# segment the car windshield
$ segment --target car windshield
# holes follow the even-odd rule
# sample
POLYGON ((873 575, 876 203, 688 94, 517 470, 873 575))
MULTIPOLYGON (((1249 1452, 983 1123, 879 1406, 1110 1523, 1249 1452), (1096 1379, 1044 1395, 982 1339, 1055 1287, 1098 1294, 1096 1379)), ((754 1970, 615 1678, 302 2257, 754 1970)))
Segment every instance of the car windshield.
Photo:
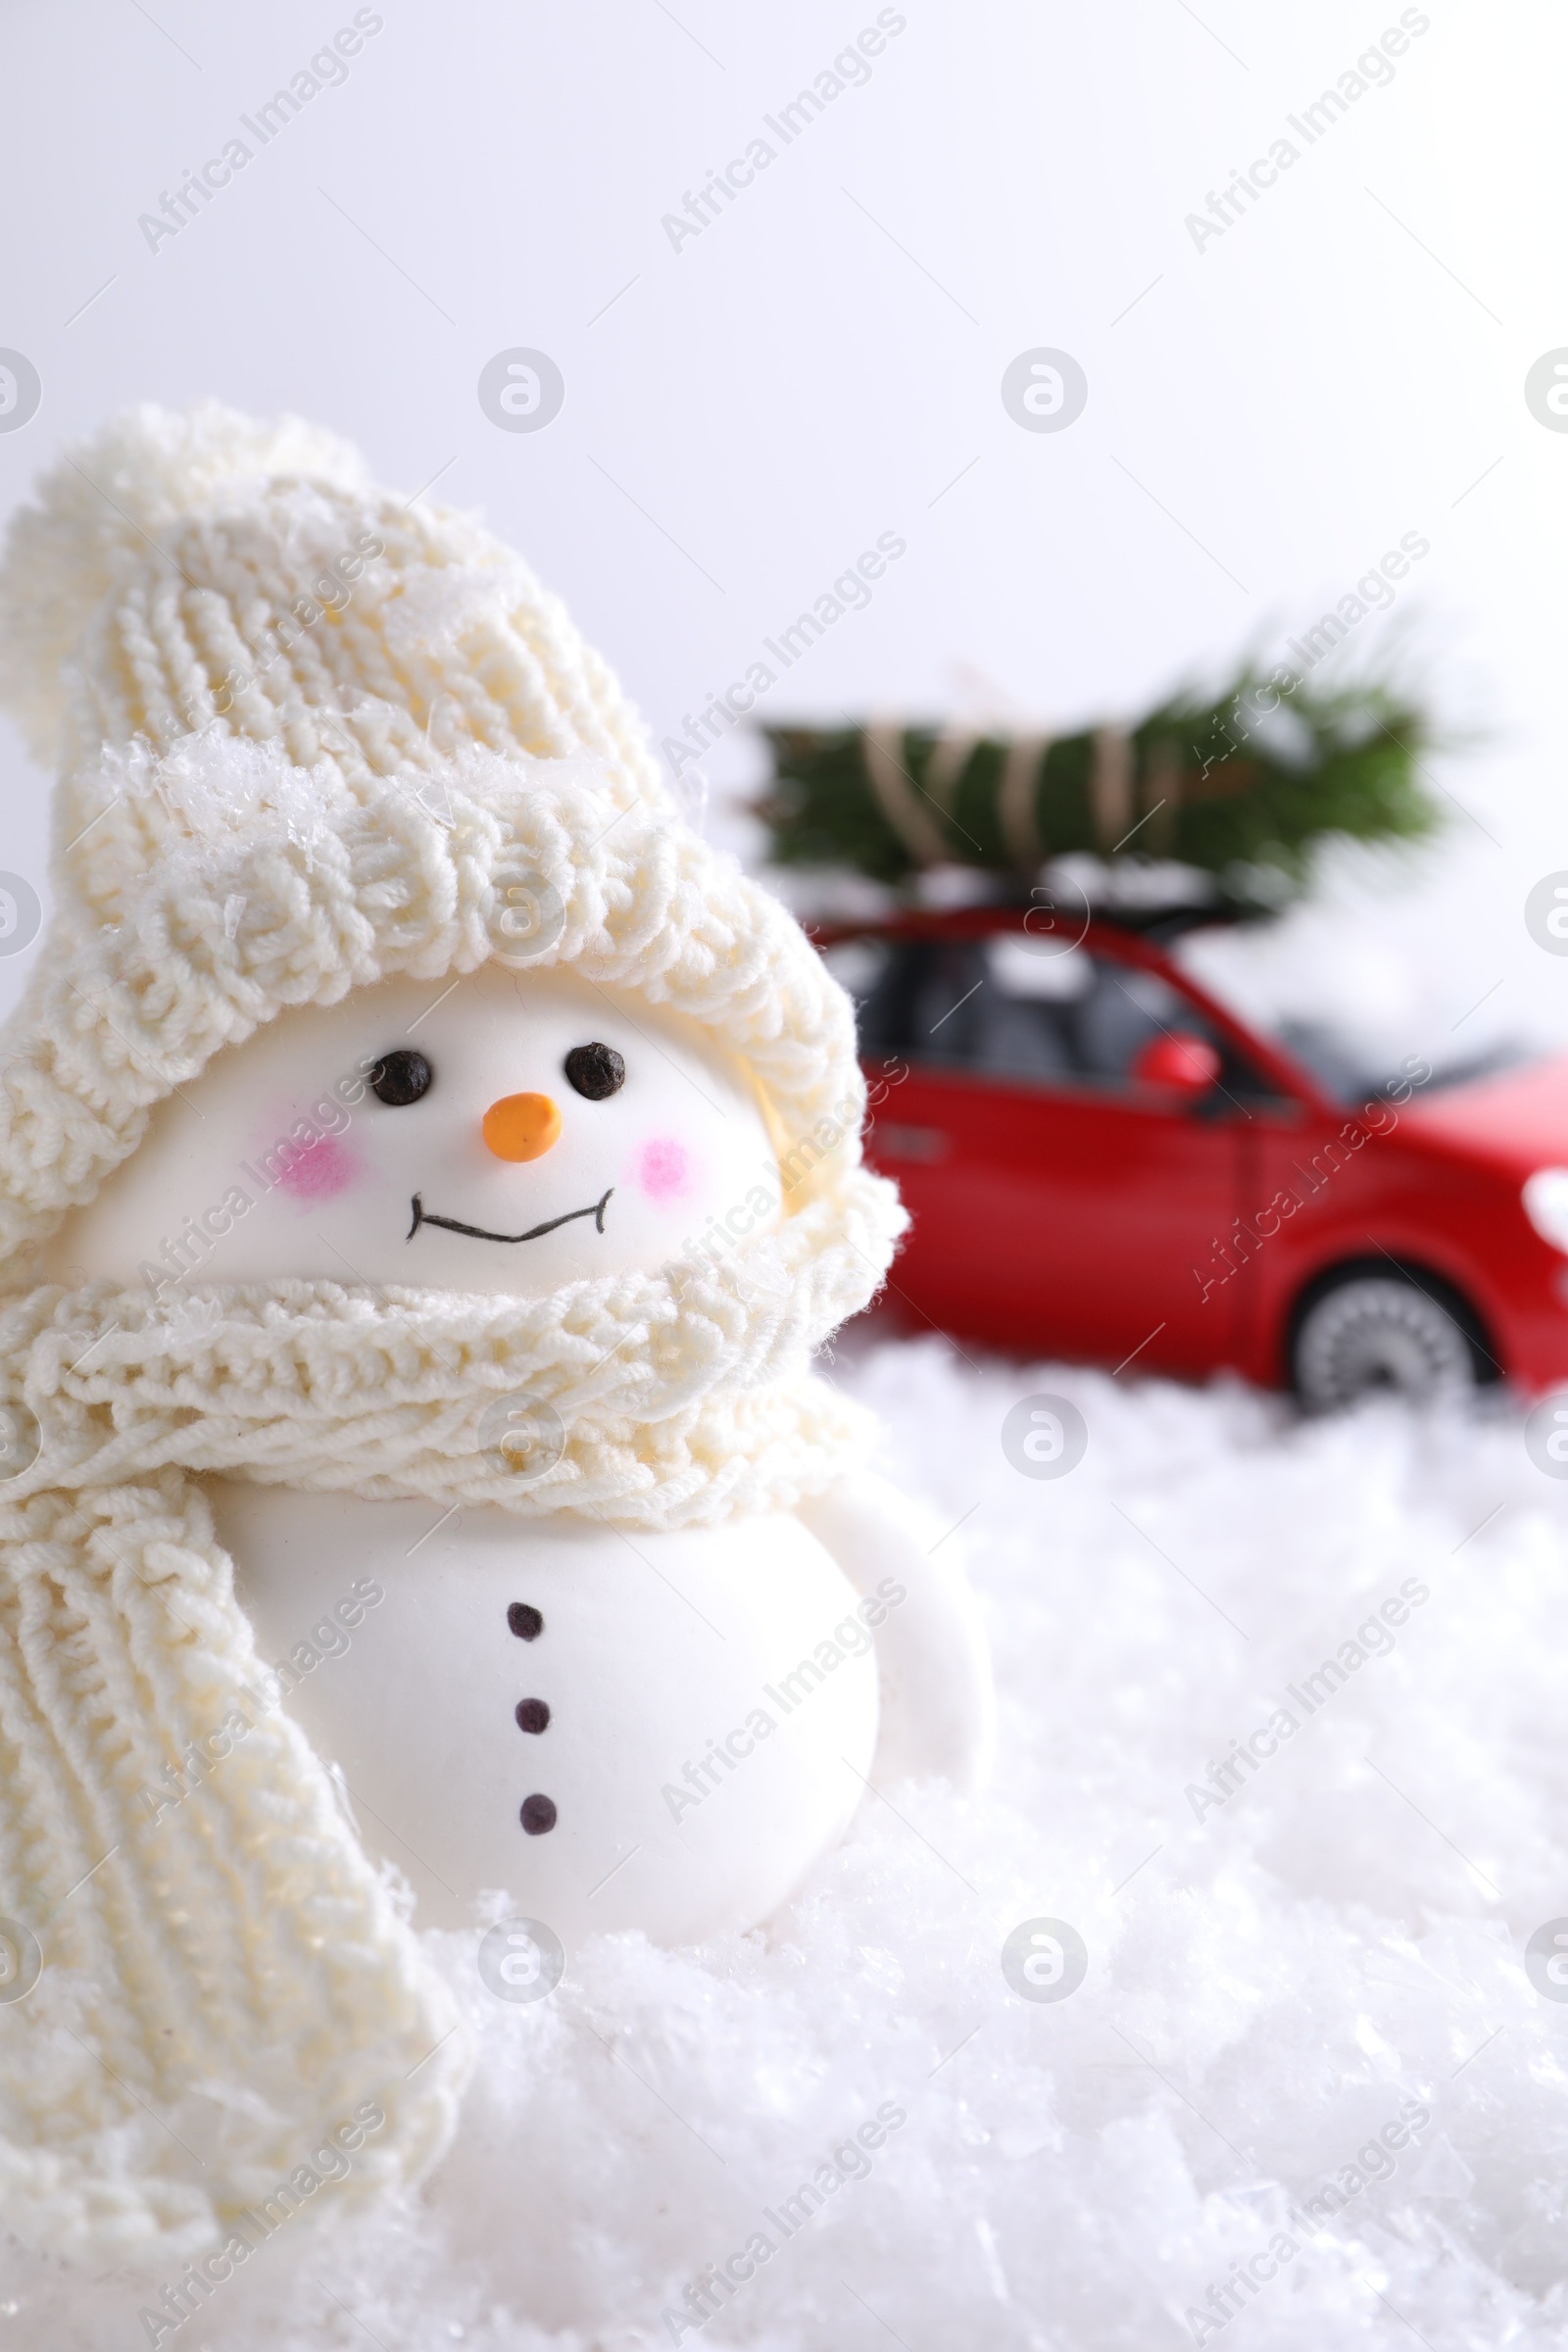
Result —
MULTIPOLYGON (((1263 1030, 1336 1101, 1347 1105, 1362 1102, 1411 1075, 1403 1056, 1383 1052, 1374 1038, 1357 1034, 1349 1024, 1281 1015, 1263 1030)), ((1423 1093, 1454 1087, 1513 1067, 1529 1058, 1527 1051, 1514 1043, 1494 1040, 1469 1053, 1433 1050, 1409 1059, 1422 1062, 1430 1074, 1420 1080, 1423 1093)))

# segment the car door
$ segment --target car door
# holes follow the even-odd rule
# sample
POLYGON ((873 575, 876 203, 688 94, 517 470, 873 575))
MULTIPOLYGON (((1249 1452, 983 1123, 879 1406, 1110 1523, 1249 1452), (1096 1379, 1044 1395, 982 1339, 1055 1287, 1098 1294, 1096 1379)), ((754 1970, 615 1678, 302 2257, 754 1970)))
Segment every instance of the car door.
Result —
POLYGON ((1163 1033, 1210 1034, 1202 1016, 1163 978, 1100 949, 1042 952, 1021 934, 896 943, 861 1000, 862 1038, 873 1093, 872 1160, 898 1178, 913 1216, 913 1234, 894 1269, 894 1283, 920 1315, 994 1344, 1195 1373, 1233 1359, 1234 1292, 1200 1276, 1238 1209, 1243 1100, 1217 1091, 1192 1104, 1132 1075, 1140 1049, 1163 1033))

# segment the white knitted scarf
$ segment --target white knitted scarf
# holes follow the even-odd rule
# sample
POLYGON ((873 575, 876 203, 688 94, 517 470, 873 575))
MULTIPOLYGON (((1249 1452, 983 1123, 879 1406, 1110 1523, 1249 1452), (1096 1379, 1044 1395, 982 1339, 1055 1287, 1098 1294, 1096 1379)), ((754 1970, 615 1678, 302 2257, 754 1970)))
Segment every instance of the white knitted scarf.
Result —
POLYGON ((792 1505, 850 1467, 864 1439, 860 1415, 808 1369, 810 1351, 865 1292, 865 1254, 885 1250, 882 1188, 852 1175, 838 1200, 814 1202, 720 1263, 584 1281, 539 1302, 298 1281, 192 1290, 161 1303, 148 1290, 41 1288, 0 1303, 0 1389, 17 1467, 0 1484, 0 1961, 38 1983, 0 2016, 0 2184, 11 2226, 65 2252, 132 2254, 207 2242, 272 2188, 367 2098, 388 2117, 336 2193, 351 2196, 419 2178, 449 2135, 467 2065, 466 2037, 382 1878, 367 1859, 323 1768, 270 1692, 195 1472, 305 1488, 675 1527, 792 1505), (556 1416, 542 1471, 495 1441, 510 1399, 556 1416))

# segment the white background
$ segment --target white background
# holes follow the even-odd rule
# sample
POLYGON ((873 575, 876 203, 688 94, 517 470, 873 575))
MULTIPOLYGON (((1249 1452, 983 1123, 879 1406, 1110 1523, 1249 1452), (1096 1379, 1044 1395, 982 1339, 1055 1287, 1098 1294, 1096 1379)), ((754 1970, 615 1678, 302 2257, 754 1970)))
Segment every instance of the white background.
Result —
MULTIPOLYGON (((1311 10, 1153 0, 1098 9, 907 0, 906 30, 714 224, 674 251, 661 220, 876 17, 867 0, 745 10, 706 0, 601 0, 573 9, 385 0, 382 31, 181 233, 151 252, 137 220, 352 18, 340 0, 237 9, 207 0, 7 0, 0 39, 9 217, 0 342, 29 356, 45 386, 38 415, 0 441, 0 507, 10 510, 50 457, 125 402, 218 395, 249 409, 297 409, 359 439, 385 480, 484 512, 567 600, 663 735, 709 699, 884 530, 906 536, 908 555, 772 692, 767 714, 1021 712, 1052 725, 1133 713, 1185 675, 1217 675, 1247 646, 1277 652, 1409 530, 1432 540, 1395 607, 1440 710, 1473 739, 1437 767, 1451 822, 1434 852, 1338 872, 1331 907, 1248 956, 1445 1028, 1493 989, 1472 1026, 1568 1035, 1568 968, 1530 944, 1520 910, 1531 882, 1564 864, 1558 675, 1567 439, 1537 424, 1522 398, 1529 364, 1568 338, 1558 187, 1565 28, 1545 5, 1432 6, 1389 86, 1371 89, 1241 221, 1198 251, 1183 221, 1398 18, 1398 8, 1332 0, 1311 10), (1073 352, 1089 376, 1088 410, 1065 433, 1026 434, 1003 411, 999 379, 1017 352, 1044 343, 1073 352), (497 430, 475 398, 484 362, 518 344, 550 352, 566 378, 564 413, 538 434, 497 430)), ((44 882, 44 785, 8 727, 0 737, 0 865, 44 882)), ((719 793, 757 772, 757 747, 733 741, 710 766, 719 793)), ((1374 650, 1375 617, 1332 661, 1357 663, 1374 650)), ((0 1005, 25 976, 26 954, 0 968, 0 1005)))

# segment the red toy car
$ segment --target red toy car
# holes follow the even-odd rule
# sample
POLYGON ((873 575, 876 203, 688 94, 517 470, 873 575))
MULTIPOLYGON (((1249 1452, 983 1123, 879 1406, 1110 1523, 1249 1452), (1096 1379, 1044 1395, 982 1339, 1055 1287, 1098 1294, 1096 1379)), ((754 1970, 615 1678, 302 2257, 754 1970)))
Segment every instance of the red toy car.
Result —
POLYGON ((1312 1406, 1337 1405, 1378 1386, 1420 1395, 1505 1378, 1532 1393, 1568 1379, 1568 1061, 1434 1071, 1416 1054, 1392 1073, 1356 1071, 1324 1032, 1255 1033, 1188 977, 1155 936, 1120 919, 1077 923, 1014 906, 816 927, 817 944, 856 999, 872 1103, 868 1156, 901 1184, 914 1225, 894 1271, 893 1298, 935 1325, 999 1347, 1198 1377, 1228 1366, 1257 1384, 1293 1386, 1312 1406))

